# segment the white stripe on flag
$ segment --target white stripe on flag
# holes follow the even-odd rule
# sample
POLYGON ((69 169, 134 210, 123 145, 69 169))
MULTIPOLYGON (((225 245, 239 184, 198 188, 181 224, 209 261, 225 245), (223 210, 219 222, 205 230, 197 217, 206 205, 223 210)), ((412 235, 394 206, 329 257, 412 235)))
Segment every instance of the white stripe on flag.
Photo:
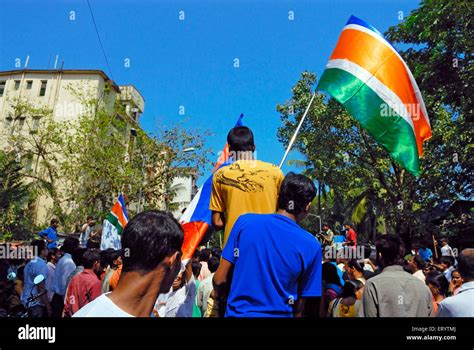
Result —
POLYGON ((188 206, 185 211, 180 218, 179 221, 187 223, 190 222, 196 208, 199 201, 202 190, 203 187, 201 186, 191 202, 188 206))

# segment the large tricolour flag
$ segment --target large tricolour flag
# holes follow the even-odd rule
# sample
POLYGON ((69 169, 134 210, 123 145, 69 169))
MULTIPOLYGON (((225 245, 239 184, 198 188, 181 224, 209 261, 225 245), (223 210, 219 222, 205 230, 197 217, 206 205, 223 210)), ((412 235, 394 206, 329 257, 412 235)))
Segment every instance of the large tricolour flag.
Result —
POLYGON ((121 235, 125 227, 129 220, 124 201, 123 195, 121 193, 113 206, 111 210, 103 222, 101 244, 100 249, 105 250, 109 248, 112 248, 116 250, 121 249, 121 235))
MULTIPOLYGON (((212 213, 209 208, 212 186, 213 173, 210 176, 199 190, 183 214, 180 219, 184 232, 184 242, 182 248, 183 255, 182 260, 186 260, 191 258, 200 241, 201 241, 211 224, 212 213)), ((219 168, 230 164, 228 143, 226 144, 220 155, 213 172, 214 173, 219 168)), ((243 125, 242 119, 244 114, 241 114, 236 123, 235 127, 243 125)))
POLYGON ((431 130, 430 123, 421 93, 410 70, 407 65, 399 54, 376 28, 352 15, 343 30, 318 85, 318 89, 326 91, 349 111, 378 143, 385 148, 394 159, 402 166, 415 175, 420 173, 419 158, 423 155, 422 143, 431 137, 431 130))

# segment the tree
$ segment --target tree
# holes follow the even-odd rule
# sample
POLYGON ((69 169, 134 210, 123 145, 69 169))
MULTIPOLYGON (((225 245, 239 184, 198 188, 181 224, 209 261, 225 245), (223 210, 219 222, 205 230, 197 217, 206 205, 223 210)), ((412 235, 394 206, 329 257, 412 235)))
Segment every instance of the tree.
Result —
POLYGON ((13 240, 29 239, 31 235, 31 227, 30 210, 29 206, 34 198, 34 192, 31 188, 31 184, 24 183, 22 171, 23 167, 16 156, 13 152, 8 153, 0 152, 0 240, 13 240))
POLYGON ((118 101, 116 94, 107 86, 99 97, 84 86, 76 87, 70 86, 66 87, 76 99, 78 108, 74 119, 56 120, 51 109, 35 107, 25 98, 9 101, 15 118, 21 120, 21 130, 12 129, 8 137, 12 152, 19 155, 28 165, 22 173, 22 178, 38 196, 46 196, 52 199, 52 206, 47 216, 57 216, 67 233, 88 215, 93 215, 101 219, 108 213, 119 192, 123 192, 132 214, 139 209, 150 208, 166 209, 173 201, 174 191, 170 188, 174 178, 189 172, 189 167, 193 166, 193 171, 199 171, 205 164, 209 150, 204 149, 204 137, 209 133, 198 130, 186 130, 177 126, 166 129, 161 127, 156 136, 145 133, 139 126, 137 121, 133 119, 126 113, 124 105, 118 101), (194 153, 182 151, 193 147, 194 153))
MULTIPOLYGON (((473 169, 472 156, 472 128, 467 119, 472 116, 472 49, 474 41, 472 27, 473 7, 466 2, 458 3, 443 1, 426 1, 400 24, 389 29, 388 38, 395 42, 409 44, 409 48, 401 52, 412 71, 424 96, 434 135, 424 146, 424 157, 421 162, 422 174, 416 178, 397 165, 382 148, 376 145, 352 117, 335 101, 321 94, 317 95, 295 145, 307 157, 306 166, 314 168, 316 179, 334 192, 335 203, 339 202, 346 207, 352 202, 357 203, 357 197, 362 195, 355 219, 360 219, 364 212, 372 213, 372 222, 386 222, 388 231, 399 233, 409 247, 413 236, 437 232, 437 228, 423 220, 424 214, 443 201, 459 198, 472 198, 473 169), (371 210, 365 210, 368 203, 371 210)), ((293 88, 293 97, 285 103, 277 106, 283 124, 278 133, 280 141, 287 144, 308 103, 317 79, 313 73, 303 72, 300 79, 293 88)))
POLYGON ((58 191, 58 181, 60 178, 57 165, 58 163, 58 156, 62 151, 63 140, 61 131, 63 126, 54 120, 52 114, 52 110, 47 107, 38 107, 34 106, 25 98, 20 97, 8 101, 13 113, 14 125, 9 135, 8 139, 10 147, 9 151, 15 154, 20 159, 24 166, 22 173, 23 180, 28 183, 30 188, 35 194, 35 199, 31 204, 33 222, 37 219, 35 215, 36 199, 41 196, 49 196, 55 204, 50 215, 60 214, 61 202, 60 194, 58 191))
POLYGON ((175 193, 171 190, 171 183, 175 177, 186 174, 192 164, 198 170, 203 167, 207 159, 208 150, 204 149, 204 138, 208 133, 192 130, 186 130, 177 126, 167 129, 161 128, 155 136, 142 130, 136 122, 128 120, 123 105, 116 104, 111 108, 106 95, 99 99, 91 96, 80 90, 72 91, 85 108, 77 120, 69 128, 75 132, 67 133, 63 149, 64 159, 60 166, 62 176, 66 181, 65 197, 68 202, 73 204, 68 216, 68 221, 72 224, 79 222, 87 215, 91 214, 102 219, 108 213, 119 192, 125 193, 127 203, 134 203, 129 208, 132 214, 138 210, 149 209, 169 209, 175 193), (191 148, 195 149, 194 153, 182 152, 191 148))

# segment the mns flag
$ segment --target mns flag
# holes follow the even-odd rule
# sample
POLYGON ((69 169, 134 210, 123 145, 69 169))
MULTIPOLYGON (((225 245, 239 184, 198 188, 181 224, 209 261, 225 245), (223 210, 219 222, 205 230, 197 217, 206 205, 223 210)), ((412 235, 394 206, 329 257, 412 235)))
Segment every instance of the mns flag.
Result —
POLYGON ((425 106, 420 91, 410 70, 407 65, 399 54, 376 28, 352 15, 343 30, 318 85, 318 89, 325 91, 342 104, 370 135, 402 166, 415 175, 419 175, 420 171, 419 160, 423 153, 422 146, 423 142, 431 137, 431 127, 425 106))
POLYGON ((101 244, 100 249, 105 250, 109 248, 112 248, 116 250, 121 249, 121 242, 120 237, 125 227, 129 220, 124 201, 123 195, 120 194, 117 200, 103 222, 102 231, 101 244))

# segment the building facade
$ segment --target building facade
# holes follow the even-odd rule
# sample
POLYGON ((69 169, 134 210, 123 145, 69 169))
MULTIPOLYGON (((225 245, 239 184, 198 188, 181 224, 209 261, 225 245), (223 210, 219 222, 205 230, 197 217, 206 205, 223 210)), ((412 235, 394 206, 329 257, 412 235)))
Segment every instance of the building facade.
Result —
MULTIPOLYGON (((54 121, 73 121, 79 118, 88 107, 80 96, 87 96, 98 101, 111 110, 118 104, 122 107, 123 113, 119 113, 116 117, 125 121, 126 128, 120 131, 125 136, 124 140, 130 145, 134 142, 128 142, 133 136, 132 130, 138 128, 138 120, 144 110, 145 102, 143 97, 137 89, 132 85, 119 86, 114 82, 101 70, 45 70, 24 69, 22 70, 0 71, 0 150, 15 151, 16 145, 12 144, 11 135, 15 133, 23 135, 34 134, 41 125, 41 114, 35 115, 35 112, 23 113, 18 103, 26 102, 38 111, 47 110, 54 121)), ((35 207, 36 214, 35 221, 39 223, 45 223, 49 218, 49 210, 52 206, 52 199, 45 195, 38 197, 35 207)), ((34 159, 28 159, 26 169, 30 171, 41 171, 41 169, 33 169, 34 159)))

